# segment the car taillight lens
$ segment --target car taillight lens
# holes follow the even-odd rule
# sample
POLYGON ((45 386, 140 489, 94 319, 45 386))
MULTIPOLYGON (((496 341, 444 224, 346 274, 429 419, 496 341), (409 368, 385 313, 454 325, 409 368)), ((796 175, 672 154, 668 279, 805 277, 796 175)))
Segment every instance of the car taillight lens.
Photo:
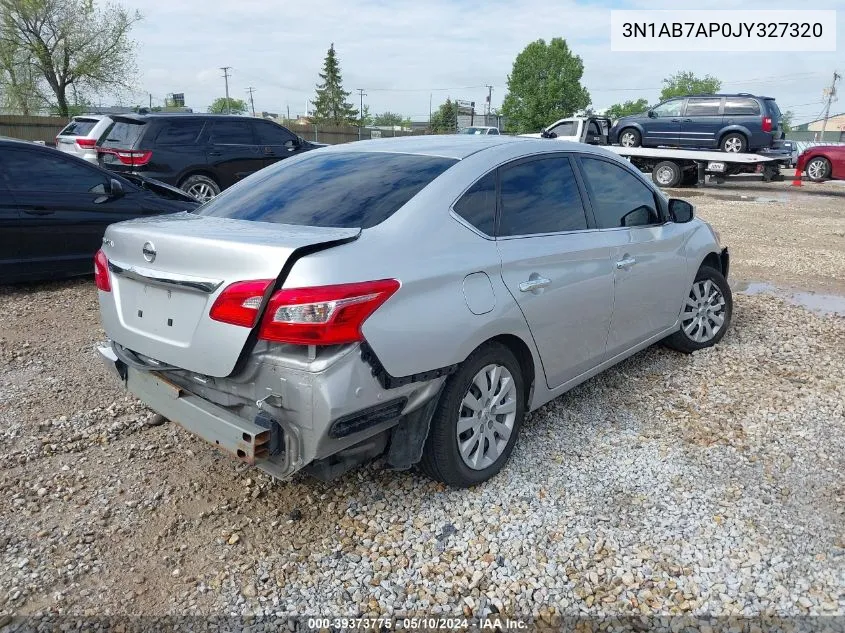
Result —
POLYGON ((363 341, 362 324, 400 288, 400 281, 393 279, 375 281, 306 288, 284 289, 277 292, 271 298, 259 330, 259 338, 270 341, 306 345, 335 345, 363 341))
POLYGON ((209 314, 210 318, 217 321, 250 328, 255 326, 265 294, 275 280, 268 280, 260 280, 237 282, 226 287, 213 304, 209 314))
POLYGON ((150 150, 128 150, 96 147, 98 154, 109 154, 115 156, 123 165, 134 166, 142 166, 147 164, 151 160, 153 152, 150 150))
POLYGON ((765 132, 771 132, 773 127, 772 122, 772 118, 767 116, 762 118, 762 130, 765 132))
POLYGON ((86 149, 91 149, 95 147, 96 143, 96 139, 78 138, 75 141, 77 145, 81 148, 86 149))
POLYGON ((105 292, 111 292, 111 287, 110 278, 108 268, 108 261, 106 255, 101 249, 95 254, 94 261, 94 276, 96 287, 105 292))

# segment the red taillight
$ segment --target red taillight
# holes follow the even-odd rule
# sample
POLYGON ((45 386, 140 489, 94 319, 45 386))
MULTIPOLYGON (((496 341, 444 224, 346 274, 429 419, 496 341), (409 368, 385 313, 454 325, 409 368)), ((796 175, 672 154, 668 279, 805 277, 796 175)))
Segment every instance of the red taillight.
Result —
POLYGON ((147 164, 151 159, 153 154, 151 150, 128 150, 97 147, 98 154, 110 154, 116 157, 122 164, 130 166, 142 166, 147 164))
POLYGON ((91 149, 95 147, 96 143, 96 139, 78 138, 74 140, 78 146, 83 149, 91 149))
POLYGON ((772 122, 772 117, 765 116, 762 120, 762 130, 765 132, 771 132, 773 127, 772 122))
POLYGON ((256 323, 265 293, 274 280, 254 280, 234 283, 225 288, 215 301, 208 315, 214 320, 235 325, 252 328, 256 323))
POLYGON ((284 289, 274 294, 271 298, 259 331, 259 338, 271 341, 307 345, 332 345, 356 342, 364 339, 361 329, 364 322, 399 289, 400 283, 395 278, 375 281, 306 288, 284 289))
POLYGON ((105 253, 101 250, 99 250, 94 257, 94 276, 96 287, 100 290, 107 292, 111 292, 111 286, 108 268, 108 261, 105 253))

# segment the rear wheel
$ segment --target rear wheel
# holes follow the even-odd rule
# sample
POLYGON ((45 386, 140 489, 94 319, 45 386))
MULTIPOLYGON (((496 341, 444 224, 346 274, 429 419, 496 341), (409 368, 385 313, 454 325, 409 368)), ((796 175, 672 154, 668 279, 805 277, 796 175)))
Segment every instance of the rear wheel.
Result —
POLYGON ((487 480, 499 472, 509 458, 515 444, 524 415, 525 403, 523 378, 518 361, 508 348, 498 343, 488 343, 474 352, 447 381, 431 423, 420 465, 422 471, 431 478, 456 487, 469 487, 487 480))
POLYGON ((730 133, 723 137, 720 144, 722 151, 730 153, 742 153, 746 151, 747 147, 747 141, 744 135, 737 133, 730 133))
POLYGON ((186 178, 181 184, 180 188, 201 202, 206 202, 220 193, 220 188, 216 182, 211 178, 207 176, 199 174, 195 174, 186 178))
POLYGON ((732 315, 732 295, 730 287, 721 272, 708 266, 702 266, 699 270, 681 310, 679 331, 666 339, 666 344, 673 349, 687 353, 713 346, 723 338, 730 323, 732 315))
POLYGON ((682 175, 682 171, 678 165, 671 161, 662 161, 656 164, 652 172, 652 179, 659 187, 676 187, 681 183, 682 175))
POLYGON ((635 128, 626 128, 620 132, 619 139, 620 145, 624 147, 637 147, 641 145, 641 135, 635 128))
POLYGON ((811 181, 818 182, 825 180, 829 177, 831 166, 828 160, 823 157, 815 157, 809 161, 806 167, 806 172, 808 177, 811 181))

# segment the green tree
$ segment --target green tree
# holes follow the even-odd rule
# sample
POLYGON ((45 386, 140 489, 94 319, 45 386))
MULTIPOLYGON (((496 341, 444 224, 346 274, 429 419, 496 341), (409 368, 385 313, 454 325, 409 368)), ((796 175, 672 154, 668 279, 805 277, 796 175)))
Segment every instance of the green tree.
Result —
POLYGON ((402 126, 405 120, 403 116, 399 114, 387 111, 380 114, 375 115, 373 124, 377 126, 402 126))
POLYGON ((572 54, 564 38, 553 38, 548 44, 542 39, 530 43, 515 59, 512 70, 508 78, 508 91, 503 101, 502 112, 508 122, 509 129, 519 132, 538 130, 560 118, 568 116, 587 107, 591 102, 589 92, 580 84, 583 73, 583 61, 579 56, 572 54))
POLYGON ((444 133, 456 132, 457 126, 457 120, 456 103, 447 98, 446 102, 440 105, 438 109, 432 114, 431 118, 430 129, 435 132, 444 133))
POLYGON ((649 104, 647 100, 643 98, 641 98, 634 101, 626 101, 623 103, 614 104, 607 109, 606 116, 613 120, 633 114, 637 114, 648 110, 649 104))
POLYGON ((234 115, 238 115, 245 114, 248 110, 246 102, 243 100, 232 98, 230 97, 228 101, 229 109, 227 109, 227 101, 226 97, 217 97, 208 108, 208 113, 225 114, 229 112, 234 115))
MULTIPOLYGON (((135 42, 129 37, 132 26, 142 18, 138 11, 128 11, 119 5, 110 4, 98 9, 93 0, 0 0, 0 57, 18 59, 16 70, 18 77, 31 78, 33 93, 50 99, 60 115, 69 116, 71 104, 80 103, 83 99, 70 100, 69 95, 91 95, 107 92, 113 93, 129 87, 135 72, 135 42)), ((8 84, 8 66, 4 74, 8 84)))
POLYGON ((355 125, 362 127, 368 127, 373 125, 374 117, 370 113, 369 109, 369 105, 365 104, 364 103, 363 110, 357 120, 355 125))
POLYGON ((794 111, 788 110, 781 114, 780 124, 784 132, 788 132, 792 131, 792 124, 794 116, 794 111))
POLYGON ((324 61, 323 72, 318 75, 322 81, 316 88, 316 97, 313 101, 315 115, 311 118, 314 123, 326 123, 336 125, 350 124, 355 125, 358 121, 358 112, 347 99, 351 93, 343 90, 341 71, 333 43, 332 42, 324 61))
POLYGON ((682 96, 690 94, 708 94, 717 93, 721 87, 721 81, 712 75, 706 75, 702 78, 700 78, 690 71, 679 71, 673 75, 662 80, 663 86, 660 96, 660 102, 664 101, 673 97, 682 96))

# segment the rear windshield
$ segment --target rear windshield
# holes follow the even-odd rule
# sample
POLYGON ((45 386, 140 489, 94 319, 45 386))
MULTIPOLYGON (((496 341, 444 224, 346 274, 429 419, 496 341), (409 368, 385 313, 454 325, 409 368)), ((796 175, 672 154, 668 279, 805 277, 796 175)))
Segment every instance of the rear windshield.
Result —
POLYGON ((73 136, 86 136, 95 127, 99 120, 91 119, 80 119, 73 119, 60 133, 60 135, 73 136))
POLYGON ((776 119, 780 119, 782 115, 780 110, 774 99, 766 99, 765 102, 767 106, 769 112, 772 117, 776 119))
POLYGON ((122 149, 133 149, 141 137, 145 127, 145 123, 141 122, 131 122, 118 120, 111 125, 103 136, 99 144, 103 147, 108 147, 122 149))
POLYGON ((263 170, 208 202, 196 211, 201 215, 306 226, 354 228, 370 228, 387 219, 434 179, 455 163, 456 159, 406 154, 356 152, 330 153, 310 155, 297 162, 284 161, 263 170))

